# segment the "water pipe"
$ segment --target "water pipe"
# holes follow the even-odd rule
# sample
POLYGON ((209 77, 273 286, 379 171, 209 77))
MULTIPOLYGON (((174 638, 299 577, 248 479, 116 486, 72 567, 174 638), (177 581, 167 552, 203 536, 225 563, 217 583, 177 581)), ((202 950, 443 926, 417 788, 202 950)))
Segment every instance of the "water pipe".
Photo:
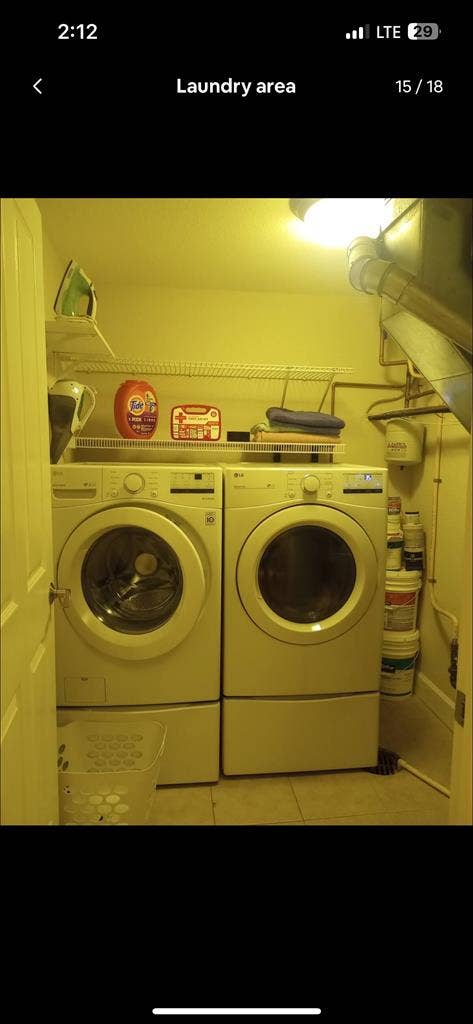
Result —
POLYGON ((438 515, 439 487, 441 480, 440 476, 443 429, 443 414, 439 414, 439 420, 435 469, 433 484, 432 515, 432 530, 427 579, 432 607, 438 614, 443 616, 451 622, 453 629, 450 647, 451 659, 449 671, 451 685, 456 687, 456 674, 458 654, 458 637, 459 625, 458 618, 451 612, 441 607, 437 602, 434 586, 436 582, 435 573, 438 515))

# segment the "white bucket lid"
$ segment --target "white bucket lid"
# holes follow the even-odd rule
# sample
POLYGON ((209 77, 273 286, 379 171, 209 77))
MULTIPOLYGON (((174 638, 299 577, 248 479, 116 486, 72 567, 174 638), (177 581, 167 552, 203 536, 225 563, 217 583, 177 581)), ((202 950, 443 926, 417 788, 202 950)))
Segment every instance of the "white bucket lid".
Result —
POLYGON ((401 569, 399 570, 386 570, 386 581, 389 582, 416 583, 421 579, 421 572, 417 570, 410 570, 401 569))

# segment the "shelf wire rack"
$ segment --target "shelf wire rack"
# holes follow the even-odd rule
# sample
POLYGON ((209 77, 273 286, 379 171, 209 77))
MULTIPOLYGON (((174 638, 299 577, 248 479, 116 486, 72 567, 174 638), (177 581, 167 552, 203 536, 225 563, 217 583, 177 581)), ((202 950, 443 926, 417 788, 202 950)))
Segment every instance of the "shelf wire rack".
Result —
POLYGON ((146 440, 109 437, 91 437, 77 436, 71 439, 70 447, 77 450, 94 449, 124 451, 128 450, 143 451, 204 451, 208 453, 222 451, 258 454, 345 454, 346 444, 342 442, 315 443, 249 442, 174 440, 146 440))
MULTIPOLYGON (((354 369, 347 367, 326 367, 296 364, 283 364, 193 361, 157 361, 131 357, 122 357, 106 360, 99 356, 91 356, 85 358, 81 356, 74 357, 74 366, 78 373, 148 373, 152 374, 197 377, 257 379, 282 379, 308 381, 327 381, 338 375, 352 373, 354 369)), ((71 353, 56 352, 57 358, 71 361, 71 353)))

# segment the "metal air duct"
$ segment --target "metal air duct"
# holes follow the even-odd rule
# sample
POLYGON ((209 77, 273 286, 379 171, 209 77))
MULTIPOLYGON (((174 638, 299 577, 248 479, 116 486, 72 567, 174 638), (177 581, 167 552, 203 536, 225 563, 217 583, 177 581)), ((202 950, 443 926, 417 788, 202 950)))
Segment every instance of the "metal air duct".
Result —
POLYGON ((407 201, 408 205, 382 232, 378 239, 356 238, 348 250, 349 276, 351 284, 360 291, 378 294, 394 306, 382 320, 383 326, 432 386, 467 430, 471 430, 472 337, 471 310, 472 287, 471 274, 471 199, 424 199, 407 201))

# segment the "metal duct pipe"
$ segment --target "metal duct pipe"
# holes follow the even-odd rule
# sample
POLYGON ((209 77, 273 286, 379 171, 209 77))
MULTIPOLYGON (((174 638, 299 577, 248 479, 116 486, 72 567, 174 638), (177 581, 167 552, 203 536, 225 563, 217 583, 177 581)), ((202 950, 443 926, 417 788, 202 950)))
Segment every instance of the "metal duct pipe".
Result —
POLYGON ((366 293, 377 294, 400 306, 451 339, 463 348, 471 351, 471 324, 457 313, 448 308, 431 293, 419 284, 415 276, 403 270, 394 262, 379 258, 376 240, 366 237, 358 237, 349 245, 348 252, 349 278, 353 287, 366 293))

